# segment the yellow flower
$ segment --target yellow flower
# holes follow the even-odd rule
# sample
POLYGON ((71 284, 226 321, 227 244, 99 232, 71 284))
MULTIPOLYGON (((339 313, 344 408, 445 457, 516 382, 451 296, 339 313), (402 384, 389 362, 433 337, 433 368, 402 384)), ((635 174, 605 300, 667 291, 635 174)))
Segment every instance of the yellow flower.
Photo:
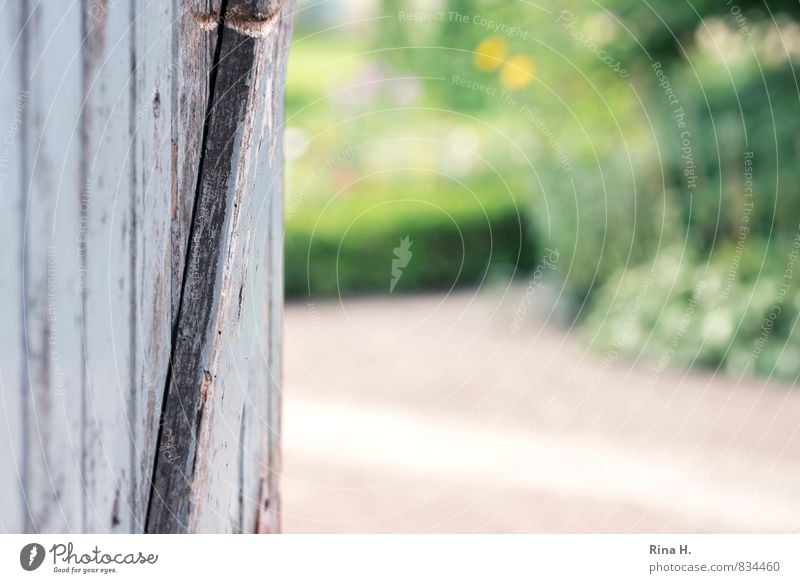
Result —
POLYGON ((534 78, 535 67, 532 59, 525 55, 517 55, 510 58, 504 64, 500 72, 500 80, 502 85, 509 90, 516 90, 524 87, 531 83, 534 78))
POLYGON ((474 66, 481 71, 491 71, 499 67, 508 50, 507 44, 504 38, 497 36, 492 36, 479 43, 475 49, 473 57, 474 66))

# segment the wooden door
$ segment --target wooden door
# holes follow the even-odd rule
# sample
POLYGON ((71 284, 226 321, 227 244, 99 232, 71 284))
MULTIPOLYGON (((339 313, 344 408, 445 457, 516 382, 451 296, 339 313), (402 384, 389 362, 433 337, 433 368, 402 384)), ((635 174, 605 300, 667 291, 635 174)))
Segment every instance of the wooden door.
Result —
POLYGON ((293 0, 13 0, 0 6, 0 316, 0 531, 9 532, 272 532, 279 528, 276 477, 279 465, 282 280, 282 100, 293 0))

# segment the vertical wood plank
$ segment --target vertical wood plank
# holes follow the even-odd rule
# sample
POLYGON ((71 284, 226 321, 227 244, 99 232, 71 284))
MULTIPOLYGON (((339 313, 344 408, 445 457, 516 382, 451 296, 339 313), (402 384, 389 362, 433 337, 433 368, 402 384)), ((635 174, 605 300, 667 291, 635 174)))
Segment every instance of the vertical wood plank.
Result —
MULTIPOLYGON (((136 93, 137 111, 135 137, 137 148, 136 164, 137 216, 140 225, 137 248, 139 286, 137 320, 143 332, 139 338, 137 367, 143 390, 134 414, 137 428, 137 474, 136 499, 137 531, 144 531, 152 484, 152 476, 159 436, 163 394, 165 388, 182 279, 199 167, 200 149, 208 96, 208 82, 215 35, 209 35, 197 25, 196 15, 210 10, 220 1, 192 0, 171 3, 136 0, 136 93), (147 96, 154 94, 156 84, 164 110, 158 117, 147 106, 147 96), (154 34, 169 34, 170 47, 161 36, 154 47, 154 34), (169 19, 164 14, 164 6, 172 7, 169 19), (169 149, 169 165, 164 158, 166 145, 169 149), (167 167, 170 181, 168 187, 164 182, 167 167)), ((173 433, 168 429, 162 436, 161 453, 170 459, 175 455, 173 433)))
POLYGON ((215 417, 216 425, 209 430, 216 439, 238 420, 240 427, 238 493, 228 486, 228 492, 222 482, 229 479, 230 471, 225 471, 234 452, 211 450, 207 458, 208 474, 217 480, 209 480, 204 497, 197 502, 202 510, 219 497, 230 503, 230 515, 238 519, 240 529, 246 532, 279 532, 277 481, 280 461, 279 440, 282 317, 283 309, 283 184, 282 161, 283 85, 291 29, 286 23, 291 22, 293 5, 286 5, 280 15, 284 22, 277 22, 271 33, 266 56, 257 62, 253 121, 261 124, 253 138, 254 172, 252 186, 245 184, 252 192, 246 231, 250 237, 242 253, 243 265, 248 266, 244 278, 236 283, 239 288, 238 304, 227 319, 240 325, 238 345, 225 352, 221 361, 236 374, 223 377, 242 379, 242 385, 236 391, 244 391, 242 413, 237 412, 238 401, 228 402, 229 388, 223 393, 225 397, 212 405, 220 412, 215 417))
POLYGON ((6 2, 0 8, 0 76, 0 231, 3 235, 3 250, 0 257, 0 320, 3 324, 3 332, 0 336, 0 494, 0 532, 21 532, 25 525, 25 502, 21 495, 21 472, 24 461, 23 457, 22 380, 23 341, 21 312, 22 218, 22 133, 24 129, 24 113, 27 108, 28 96, 23 89, 21 81, 22 46, 21 29, 23 14, 19 3, 6 2))
MULTIPOLYGON (((266 423, 261 426, 262 440, 266 449, 266 467, 262 467, 262 482, 259 495, 260 511, 257 532, 280 532, 279 476, 281 469, 281 419, 283 370, 282 365, 284 265, 284 191, 283 173, 284 165, 282 143, 284 116, 283 91, 272 93, 272 108, 274 112, 274 122, 270 130, 270 153, 269 209, 266 223, 268 247, 268 255, 264 277, 265 293, 267 300, 267 341, 266 396, 267 402, 266 423)), ((283 36, 274 46, 274 57, 280 72, 277 78, 284 79, 289 53, 281 48, 290 44, 291 29, 284 29, 280 32, 283 36)))
POLYGON ((235 531, 241 522, 231 511, 233 498, 238 500, 242 490, 235 477, 241 474, 242 449, 233 447, 244 433, 242 418, 249 373, 249 355, 246 351, 252 344, 239 327, 246 277, 254 244, 263 247, 264 241, 252 243, 253 199, 258 163, 264 164, 263 171, 273 170, 270 162, 258 159, 259 151, 274 159, 277 142, 272 139, 274 124, 273 96, 282 89, 282 69, 276 69, 275 55, 284 53, 286 46, 273 50, 281 29, 288 29, 291 19, 286 17, 290 3, 230 1, 220 20, 215 70, 211 80, 209 118, 203 141, 200 172, 170 370, 163 410, 160 446, 156 461, 147 528, 149 532, 235 531), (174 440, 172 455, 164 455, 163 445, 165 434, 174 440), (267 135, 267 148, 260 149, 267 135))
POLYGON ((83 14, 85 41, 83 45, 83 91, 85 95, 81 120, 82 145, 81 237, 83 312, 83 343, 86 352, 85 473, 86 514, 84 528, 89 532, 132 532, 135 520, 132 488, 134 484, 133 465, 136 426, 131 422, 132 408, 140 385, 134 375, 136 328, 131 302, 136 290, 133 243, 137 225, 133 211, 132 166, 133 145, 131 119, 134 114, 131 87, 134 81, 131 49, 133 32, 130 1, 106 2, 102 0, 90 0, 83 14))
POLYGON ((24 52, 22 82, 29 95, 23 143, 25 208, 23 222, 23 313, 26 360, 26 370, 23 379, 26 453, 24 457, 23 482, 30 509, 24 530, 42 532, 82 532, 86 500, 82 478, 86 469, 82 446, 85 441, 83 417, 86 398, 81 339, 81 311, 79 238, 80 222, 80 135, 78 122, 82 100, 81 81, 81 8, 79 2, 44 1, 23 3, 24 17, 28 21, 23 32, 24 52))
POLYGON ((26 0, 0 6, 7 33, 0 41, 10 59, 1 64, 0 163, 0 223, 8 252, 1 256, 0 308, 8 332, 0 341, 0 473, 0 529, 13 532, 245 532, 277 530, 272 480, 268 467, 278 459, 267 450, 277 444, 277 408, 270 391, 277 390, 279 355, 280 263, 282 197, 280 147, 281 101, 291 16, 289 3, 240 0, 72 0, 26 0), (217 31, 199 25, 216 19, 223 6, 226 12, 217 31))
POLYGON ((131 384, 131 423, 133 427, 134 451, 131 491, 135 532, 144 532, 157 439, 160 412, 172 338, 172 310, 173 250, 172 246, 173 204, 175 184, 175 150, 173 125, 175 80, 174 58, 175 42, 174 3, 149 0, 132 0, 132 35, 133 75, 131 91, 134 115, 132 119, 133 159, 132 187, 133 192, 135 293, 133 298, 136 333, 131 341, 135 372, 131 384))

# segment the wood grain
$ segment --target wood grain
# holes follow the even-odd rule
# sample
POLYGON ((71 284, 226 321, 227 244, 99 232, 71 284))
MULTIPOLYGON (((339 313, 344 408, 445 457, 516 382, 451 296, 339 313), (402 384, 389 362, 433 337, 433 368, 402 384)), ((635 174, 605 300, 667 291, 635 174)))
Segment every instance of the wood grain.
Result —
POLYGON ((23 233, 22 266, 24 351, 26 360, 21 383, 24 394, 23 487, 28 506, 25 530, 43 532, 82 531, 87 501, 83 485, 85 432, 86 395, 82 347, 79 238, 81 216, 79 206, 81 141, 78 122, 82 100, 81 67, 81 12, 77 4, 46 2, 24 2, 23 14, 26 24, 22 38, 22 86, 30 94, 22 131, 23 233))
POLYGON ((3 250, 0 255, 0 320, 3 324, 0 336, 0 494, 0 532, 18 532, 23 530, 27 513, 21 485, 25 452, 23 434, 23 393, 21 385, 23 374, 22 291, 22 226, 23 212, 22 195, 23 133, 25 114, 29 99, 21 85, 22 43, 19 33, 24 14, 20 3, 6 3, 0 10, 0 55, 5 55, 0 64, 0 116, 0 231, 3 235, 3 250))
MULTIPOLYGON (((283 63, 274 57, 285 54, 285 48, 273 52, 274 40, 249 37, 226 26, 219 26, 217 51, 212 66, 207 120, 204 132, 197 189, 161 425, 147 525, 147 532, 236 531, 244 524, 232 500, 241 500, 243 472, 238 461, 244 454, 242 447, 233 447, 247 431, 243 424, 249 364, 252 340, 242 333, 241 320, 247 274, 253 253, 252 229, 256 179, 259 157, 270 153, 270 129, 274 128, 272 95, 277 85, 270 83, 271 75, 283 75, 283 63)), ((255 15, 269 13, 271 7, 260 2, 227 2, 220 16, 223 23, 228 9, 255 15)), ((277 31, 288 26, 289 20, 281 16, 272 24, 277 31)))
POLYGON ((277 531, 276 494, 278 410, 280 347, 282 205, 281 106, 292 6, 240 0, 88 0, 73 2, 25 0, 0 6, 4 63, 0 63, 0 219, 4 246, 0 300, 5 332, 0 343, 0 529, 9 532, 247 532, 277 531), (239 30, 248 33, 248 17, 276 16, 256 39, 225 25, 225 14, 233 8, 239 30), (197 15, 217 13, 223 24, 211 32, 199 27, 197 15))
POLYGON ((83 101, 80 120, 81 155, 78 200, 81 224, 79 247, 82 277, 80 283, 85 395, 83 454, 84 466, 82 470, 86 502, 84 513, 84 530, 92 532, 131 532, 134 520, 131 491, 136 481, 133 472, 136 441, 135 428, 130 419, 131 405, 139 386, 133 382, 135 356, 129 343, 136 337, 135 322, 131 309, 131 298, 136 289, 132 271, 135 260, 133 243, 137 225, 132 206, 133 150, 131 120, 134 110, 131 88, 133 67, 131 50, 133 33, 129 2, 107 4, 94 0, 83 14, 82 79, 83 101))

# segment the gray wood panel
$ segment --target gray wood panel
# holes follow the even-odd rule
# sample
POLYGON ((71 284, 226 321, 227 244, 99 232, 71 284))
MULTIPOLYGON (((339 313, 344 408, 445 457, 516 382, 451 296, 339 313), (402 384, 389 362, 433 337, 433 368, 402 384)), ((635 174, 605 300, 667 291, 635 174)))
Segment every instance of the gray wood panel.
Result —
POLYGON ((0 319, 3 328, 0 337, 0 494, 0 532, 20 532, 25 526, 26 508, 21 486, 23 459, 22 391, 21 387, 23 355, 22 344, 23 340, 21 307, 22 303, 22 219, 23 215, 21 169, 23 163, 22 134, 28 97, 21 85, 22 41, 20 30, 23 14, 19 2, 5 2, 0 9, 0 104, 0 230, 3 240, 0 258, 0 319))
POLYGON ((0 73, 0 230, 3 241, 0 311, 5 324, 0 349, 0 530, 8 532, 274 532, 278 528, 273 466, 277 463, 281 304, 282 181, 280 152, 281 106, 292 4, 230 0, 220 16, 221 0, 26 0, 3 4, 0 73))
POLYGON ((130 419, 131 407, 141 387, 134 377, 135 355, 130 348, 136 332, 131 303, 136 289, 133 274, 135 263, 134 249, 137 221, 133 206, 133 169, 131 161, 133 149, 131 118, 134 114, 132 64, 133 29, 130 2, 122 1, 109 4, 94 0, 84 14, 83 81, 85 98, 81 119, 82 142, 81 173, 81 218, 83 225, 81 244, 84 277, 83 286, 83 343, 85 347, 86 389, 84 475, 87 503, 84 529, 91 532, 131 532, 134 522, 131 488, 136 484, 133 464, 136 433, 130 419))
POLYGON ((134 386, 131 419, 135 439, 134 482, 131 493, 135 517, 135 532, 144 532, 157 439, 161 406, 167 374, 172 336, 172 293, 175 257, 182 250, 172 245, 177 195, 175 161, 179 144, 174 143, 175 105, 180 96, 175 96, 177 71, 175 65, 176 39, 175 5, 171 2, 147 0, 132 0, 133 39, 132 52, 135 56, 131 89, 135 115, 132 120, 132 152, 135 229, 135 310, 136 332, 133 349, 135 363, 134 386))
POLYGON ((243 523, 236 502, 243 498, 241 460, 245 459, 239 438, 248 432, 242 424, 247 392, 252 341, 241 321, 246 279, 255 247, 261 254, 265 241, 251 241, 257 169, 271 173, 276 150, 276 111, 272 101, 281 84, 271 83, 272 75, 282 75, 284 49, 272 50, 290 21, 281 3, 230 1, 216 30, 218 41, 210 84, 207 122, 201 146, 200 170, 168 378, 147 528, 149 532, 237 531, 243 523))
POLYGON ((24 349, 27 359, 21 387, 25 391, 24 424, 23 482, 30 509, 24 529, 41 532, 83 531, 87 500, 82 477, 87 468, 83 445, 86 439, 86 391, 83 361, 79 237, 81 222, 79 198, 81 189, 80 168, 81 146, 79 121, 82 101, 82 16, 79 2, 23 2, 26 24, 23 34, 21 82, 30 95, 23 128, 23 260, 22 264, 24 349))

